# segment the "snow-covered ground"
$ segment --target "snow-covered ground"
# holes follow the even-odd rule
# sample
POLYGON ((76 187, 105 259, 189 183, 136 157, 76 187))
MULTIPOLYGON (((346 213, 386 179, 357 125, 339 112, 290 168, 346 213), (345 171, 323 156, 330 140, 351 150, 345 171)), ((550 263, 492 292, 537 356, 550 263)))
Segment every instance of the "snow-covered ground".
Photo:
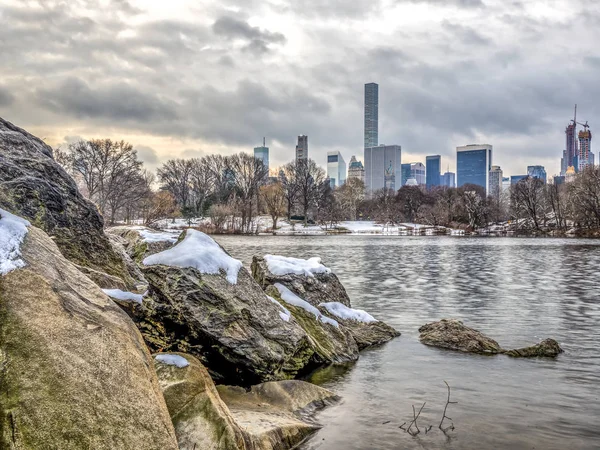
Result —
POLYGON ((202 273, 207 274, 217 274, 222 270, 226 272, 229 283, 233 284, 237 284, 238 273, 242 266, 242 262, 229 256, 212 238, 204 233, 190 229, 187 233, 183 241, 171 248, 162 252, 155 254, 149 256, 143 260, 143 264, 147 266, 160 264, 171 266, 184 268, 189 267, 195 268, 202 273))
POLYGON ((25 262, 21 259, 20 246, 27 234, 30 223, 26 220, 12 214, 0 208, 0 275, 5 275, 11 271, 25 266, 25 262))

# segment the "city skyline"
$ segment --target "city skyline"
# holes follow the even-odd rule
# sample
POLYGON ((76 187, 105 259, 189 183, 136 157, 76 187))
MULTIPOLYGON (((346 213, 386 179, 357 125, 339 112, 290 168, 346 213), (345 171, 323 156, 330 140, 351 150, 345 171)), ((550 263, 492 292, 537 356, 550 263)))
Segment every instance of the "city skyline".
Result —
POLYGON ((36 3, 5 0, 0 8, 4 26, 0 33, 6 58, 0 61, 3 77, 0 86, 0 116, 43 137, 53 147, 81 137, 123 139, 134 145, 151 170, 169 158, 236 153, 255 147, 263 135, 268 135, 272 167, 290 161, 289 153, 299 132, 311 137, 311 157, 325 168, 327 151, 340 151, 346 160, 362 151, 357 142, 363 142, 363 84, 372 81, 380 85, 379 143, 401 144, 405 161, 423 161, 428 154, 441 154, 444 166, 455 172, 454 147, 471 143, 491 142, 496 150, 495 162, 507 173, 522 173, 529 164, 544 165, 550 175, 560 173, 560 155, 564 149, 564 130, 576 102, 591 125, 598 122, 600 107, 596 102, 600 89, 595 81, 600 62, 594 47, 600 31, 594 24, 600 13, 582 1, 522 2, 514 5, 494 0, 459 2, 390 1, 352 2, 316 13, 311 2, 302 8, 295 2, 283 0, 276 7, 270 2, 177 2, 171 5, 137 0, 103 1, 102 8, 89 1, 36 3), (556 71, 566 59, 574 62, 564 71, 556 71), (52 23, 51 34, 38 24, 52 23), (563 46, 575 40, 578 46, 563 46))

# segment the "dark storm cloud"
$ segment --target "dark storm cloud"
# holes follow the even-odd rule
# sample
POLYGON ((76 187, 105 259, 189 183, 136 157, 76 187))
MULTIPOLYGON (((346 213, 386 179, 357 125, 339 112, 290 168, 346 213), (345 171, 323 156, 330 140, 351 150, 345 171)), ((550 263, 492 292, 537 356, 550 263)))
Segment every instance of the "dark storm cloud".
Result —
POLYGON ((215 34, 232 39, 245 39, 252 42, 275 43, 285 43, 286 39, 284 35, 280 33, 263 30, 258 27, 250 26, 247 22, 228 16, 224 16, 217 19, 213 25, 212 28, 215 34))
POLYGON ((91 86, 77 78, 68 78, 63 82, 51 88, 42 88, 37 91, 37 97, 40 103, 56 112, 68 115, 72 117, 91 118, 109 118, 115 120, 126 120, 134 122, 141 122, 151 120, 162 120, 171 121, 177 117, 175 105, 171 102, 163 100, 159 96, 140 90, 134 86, 124 83, 107 84, 91 86))

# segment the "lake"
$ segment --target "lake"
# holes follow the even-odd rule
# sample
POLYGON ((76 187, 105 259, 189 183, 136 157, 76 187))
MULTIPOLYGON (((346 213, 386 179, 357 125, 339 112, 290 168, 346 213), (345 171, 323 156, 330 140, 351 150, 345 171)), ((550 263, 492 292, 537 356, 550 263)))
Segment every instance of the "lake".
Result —
POLYGON ((233 255, 249 265, 254 254, 278 254, 303 258, 318 256, 337 274, 349 293, 354 308, 363 309, 400 330, 402 336, 383 346, 362 352, 359 362, 346 367, 330 367, 315 372, 307 379, 343 396, 342 402, 321 412, 317 417, 323 428, 300 448, 305 450, 402 449, 600 449, 600 241, 578 239, 345 236, 271 237, 218 236, 217 240, 233 255), (506 349, 534 344, 547 337, 555 338, 566 351, 556 359, 515 359, 504 356, 479 356, 428 347, 418 341, 418 327, 441 318, 456 318, 497 340, 506 349), (459 402, 449 406, 447 414, 452 418, 456 429, 445 434, 438 429, 447 395, 444 379, 451 386, 452 400, 459 402), (397 427, 412 420, 412 404, 418 410, 425 401, 425 406, 418 422, 421 434, 414 438, 397 427))

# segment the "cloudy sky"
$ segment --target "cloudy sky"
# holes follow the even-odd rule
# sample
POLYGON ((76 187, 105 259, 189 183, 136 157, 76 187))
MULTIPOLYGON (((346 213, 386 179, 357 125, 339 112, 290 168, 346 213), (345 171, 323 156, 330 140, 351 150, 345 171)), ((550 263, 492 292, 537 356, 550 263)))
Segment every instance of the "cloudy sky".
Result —
POLYGON ((266 136, 273 166, 292 159, 297 134, 309 134, 309 154, 322 165, 329 150, 340 150, 348 162, 351 155, 363 156, 363 83, 374 81, 380 84, 380 143, 403 145, 403 162, 424 161, 427 154, 441 154, 443 168, 455 169, 455 146, 470 143, 494 144, 494 163, 501 165, 506 174, 522 174, 528 164, 545 164, 550 175, 557 172, 564 143, 564 129, 573 113, 573 104, 579 103, 578 119, 590 122, 592 131, 600 127, 600 2, 577 0, 216 0, 0 0, 0 116, 42 137, 53 147, 83 137, 106 137, 129 140, 152 169, 171 157, 191 157, 216 152, 224 154, 250 150, 266 136))

